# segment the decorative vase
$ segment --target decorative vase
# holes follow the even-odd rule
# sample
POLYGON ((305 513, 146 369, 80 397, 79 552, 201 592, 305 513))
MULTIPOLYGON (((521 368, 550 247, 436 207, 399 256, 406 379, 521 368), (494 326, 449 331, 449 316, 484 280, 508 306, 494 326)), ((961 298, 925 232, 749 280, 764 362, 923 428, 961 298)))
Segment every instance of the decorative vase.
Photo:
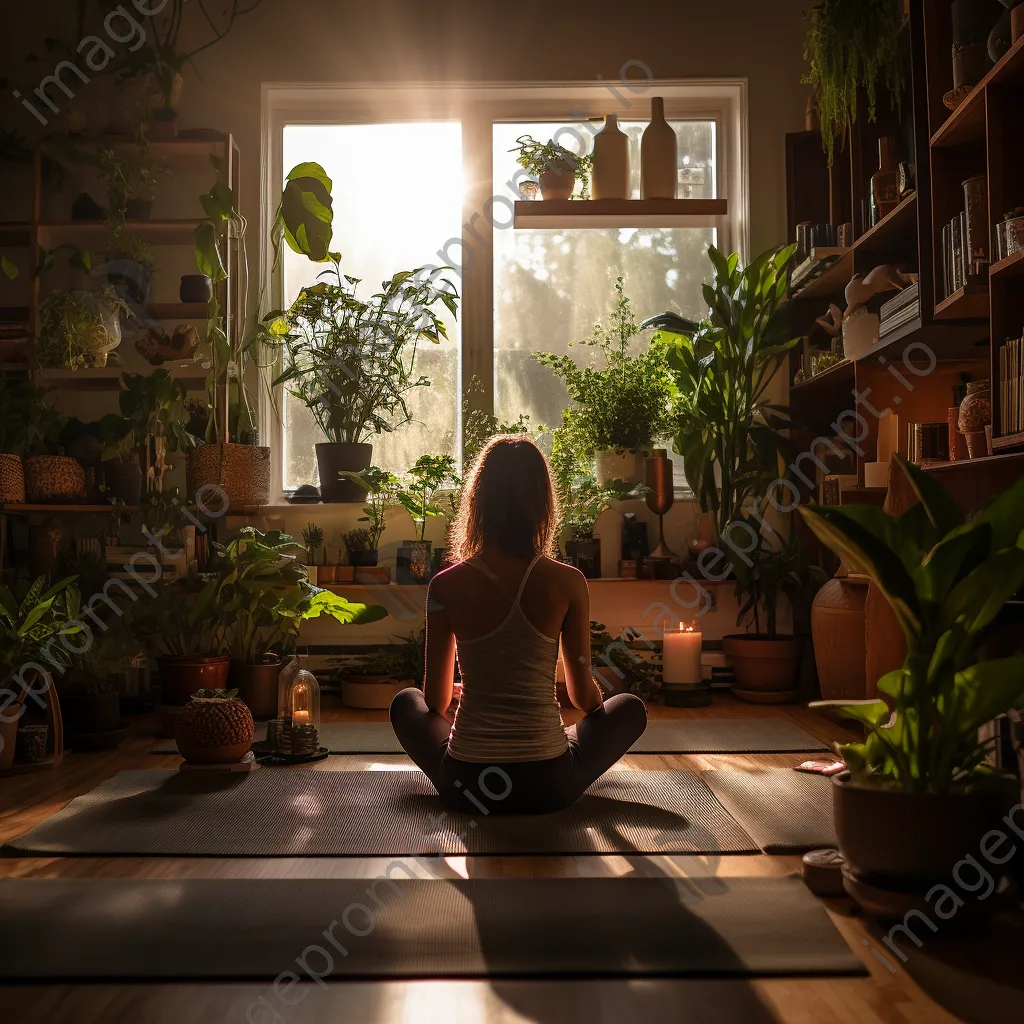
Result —
POLYGON ((203 764, 227 764, 240 762, 251 748, 255 732, 253 718, 244 701, 232 694, 193 697, 181 711, 175 720, 175 736, 180 754, 188 762, 203 764))
POLYGON ((29 503, 70 502, 83 499, 85 492, 86 484, 84 468, 73 458, 62 456, 38 455, 26 458, 23 462, 26 498, 29 503))
POLYGON ((572 168, 549 168, 539 174, 539 182, 543 200, 567 200, 571 197, 575 184, 575 174, 572 168))
MULTIPOLYGON (((270 448, 251 445, 233 444, 199 445, 188 453, 186 460, 187 490, 191 500, 197 500, 201 488, 213 488, 222 491, 230 506, 261 506, 269 504, 270 490, 270 448)), ((220 501, 214 496, 202 495, 203 503, 210 508, 219 508, 220 501)))
POLYGON ((709 511, 701 511, 696 518, 697 534, 688 543, 688 551, 691 559, 696 560, 701 553, 714 545, 716 538, 716 528, 714 512, 709 511))
POLYGON ((111 307, 105 299, 97 293, 76 291, 73 294, 83 307, 96 315, 102 324, 103 330, 87 334, 92 344, 86 349, 89 366, 101 367, 106 366, 109 353, 119 347, 122 337, 119 313, 111 307))
POLYGON ((988 262, 988 211, 987 180, 985 174, 978 174, 962 182, 965 203, 966 243, 970 264, 969 273, 978 273, 983 265, 988 262))
POLYGON ((629 199, 630 190, 629 139, 618 127, 616 114, 605 115, 605 123, 603 128, 593 139, 593 166, 591 188, 592 197, 596 200, 607 199, 629 199))
POLYGON ((826 700, 849 699, 860 700, 866 697, 866 675, 865 606, 868 588, 865 583, 857 583, 841 578, 833 578, 825 583, 815 596, 811 610, 811 624, 814 657, 822 696, 826 700))
POLYGON ((212 297, 213 291, 211 278, 205 275, 195 274, 181 276, 179 295, 181 303, 208 303, 212 297))
POLYGON ((326 503, 360 503, 365 501, 369 491, 353 480, 340 478, 339 474, 343 471, 358 473, 370 466, 372 457, 372 444, 363 443, 359 444, 322 442, 315 445, 319 476, 319 483, 322 501, 326 503))
POLYGON ((25 479, 22 463, 19 456, 10 454, 0 454, 0 504, 25 504, 25 479))
POLYGON ((605 450, 596 453, 596 477, 598 485, 602 487, 608 487, 614 480, 629 484, 635 484, 641 481, 644 471, 645 460, 643 455, 632 452, 621 453, 613 450, 605 450))
POLYGON ((872 223, 876 223, 894 210, 899 205, 899 183, 898 162, 896 158, 896 140, 889 137, 883 137, 878 139, 879 169, 871 178, 872 223))
POLYGON ((674 552, 666 545, 664 533, 664 517, 674 504, 674 493, 672 461, 668 458, 666 449, 655 449, 646 462, 645 482, 648 490, 645 496, 645 502, 649 510, 659 516, 659 542, 649 557, 657 559, 671 559, 676 557, 674 552))
POLYGON ((425 540, 406 540, 398 547, 396 573, 396 582, 401 585, 421 585, 428 581, 430 573, 431 551, 431 541, 425 540))
POLYGON ((641 138, 641 195, 643 199, 659 198, 672 199, 676 198, 678 171, 677 141, 675 132, 664 117, 664 97, 653 97, 651 119, 641 138))
POLYGON ((959 406, 958 425, 961 432, 966 435, 978 432, 984 432, 984 427, 991 422, 991 410, 990 383, 988 379, 969 382, 967 386, 967 394, 959 406))

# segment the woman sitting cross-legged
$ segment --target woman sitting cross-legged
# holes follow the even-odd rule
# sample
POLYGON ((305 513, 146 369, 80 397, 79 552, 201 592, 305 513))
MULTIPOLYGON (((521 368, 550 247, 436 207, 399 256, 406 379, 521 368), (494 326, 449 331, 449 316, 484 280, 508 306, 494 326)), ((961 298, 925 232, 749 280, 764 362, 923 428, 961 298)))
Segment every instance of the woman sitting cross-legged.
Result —
POLYGON ((547 464, 538 447, 524 437, 500 436, 488 442, 470 473, 455 526, 454 550, 461 561, 432 579, 428 592, 425 691, 409 688, 396 695, 389 714, 399 742, 449 806, 475 813, 543 813, 568 806, 627 751, 646 728, 646 712, 641 699, 626 693, 605 700, 591 673, 589 593, 581 572, 550 557, 558 517, 547 464), (569 697, 585 717, 567 732, 562 725, 554 689, 560 639, 569 697), (464 685, 453 726, 443 717, 453 697, 456 656, 464 685))

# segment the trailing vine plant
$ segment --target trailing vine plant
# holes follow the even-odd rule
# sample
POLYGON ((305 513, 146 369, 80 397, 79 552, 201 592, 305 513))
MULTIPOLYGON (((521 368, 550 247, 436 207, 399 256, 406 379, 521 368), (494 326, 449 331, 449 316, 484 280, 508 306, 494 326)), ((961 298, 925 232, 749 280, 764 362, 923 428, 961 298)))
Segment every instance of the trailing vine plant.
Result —
POLYGON ((858 93, 861 88, 866 91, 869 121, 875 121, 877 86, 880 79, 888 91, 892 108, 901 112, 904 78, 898 42, 898 34, 902 25, 904 13, 902 0, 824 0, 810 11, 810 26, 805 43, 804 57, 811 66, 802 81, 812 86, 818 101, 823 146, 832 166, 837 138, 841 144, 850 125, 857 121, 858 93))

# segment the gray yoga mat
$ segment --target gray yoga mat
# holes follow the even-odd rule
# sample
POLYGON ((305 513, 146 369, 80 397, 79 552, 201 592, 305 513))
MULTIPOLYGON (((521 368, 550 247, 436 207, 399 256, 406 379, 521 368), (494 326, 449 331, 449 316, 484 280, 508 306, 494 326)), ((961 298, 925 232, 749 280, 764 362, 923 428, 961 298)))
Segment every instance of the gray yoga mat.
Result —
MULTIPOLYGON (((748 753, 771 752, 815 752, 828 750, 825 745, 788 720, 781 718, 758 719, 703 719, 649 722, 646 730, 629 753, 748 753)), ((331 722, 320 725, 321 742, 332 754, 391 754, 404 752, 389 722, 331 722)), ((177 746, 173 738, 159 741, 153 750, 153 754, 178 754, 177 746)), ((256 726, 256 740, 265 740, 266 726, 261 723, 256 726)))
POLYGON ((797 879, 728 878, 699 890, 690 882, 667 878, 602 878, 429 880, 393 871, 389 879, 0 880, 0 927, 18 940, 8 944, 0 963, 0 982, 59 982, 274 979, 283 971, 297 972, 305 984, 324 978, 625 977, 735 977, 866 973, 818 903, 797 879))
MULTIPOLYGON (((428 780, 418 771, 333 771, 263 767, 248 773, 181 773, 174 771, 123 771, 7 845, 12 849, 42 855, 268 856, 386 856, 472 853, 477 855, 625 853, 756 852, 756 846, 695 774, 675 771, 612 771, 600 779, 578 801, 562 811, 544 815, 465 814, 446 812, 428 780)), ((491 792, 500 792, 490 779, 491 792)))
POLYGON ((838 846, 833 817, 832 782, 830 778, 783 768, 752 771, 725 769, 701 772, 701 778, 765 853, 797 853, 819 848, 838 846))

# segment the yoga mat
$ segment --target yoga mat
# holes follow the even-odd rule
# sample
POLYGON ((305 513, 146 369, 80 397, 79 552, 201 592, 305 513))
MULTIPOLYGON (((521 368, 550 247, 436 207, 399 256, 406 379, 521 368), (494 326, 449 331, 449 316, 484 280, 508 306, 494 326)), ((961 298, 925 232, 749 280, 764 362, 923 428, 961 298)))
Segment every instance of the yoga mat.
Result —
MULTIPOLYGON (((530 854, 756 852, 756 846, 694 773, 670 771, 613 771, 598 780, 578 801, 562 811, 544 815, 462 814, 445 810, 428 780, 418 771, 331 771, 264 767, 248 773, 212 773, 164 771, 123 771, 7 845, 15 850, 43 855, 267 856, 392 856, 426 854, 530 854)), ((493 793, 501 793, 500 780, 484 780, 493 793)))
POLYGON ((838 842, 834 828, 832 782, 826 777, 785 769, 767 769, 755 771, 724 769, 700 772, 702 779, 765 853, 797 853, 824 847, 838 847, 838 842))
POLYGON ((828 750, 827 746, 788 720, 781 718, 757 718, 753 719, 696 719, 676 721, 649 721, 645 732, 631 748, 629 753, 735 753, 814 752, 828 750))
POLYGON ((108 879, 0 880, 0 928, 12 937, 0 962, 0 981, 58 982, 275 979, 282 971, 296 972, 306 984, 322 978, 627 977, 662 976, 727 977, 866 973, 816 900, 797 879, 728 878, 700 890, 691 883, 671 878, 425 879, 392 869, 390 879, 268 879, 114 880, 108 879))
MULTIPOLYGON (((717 719, 649 722, 646 730, 629 753, 748 753, 771 752, 815 752, 828 750, 825 745, 788 720, 780 718, 758 719, 717 719)), ((331 722, 320 725, 321 743, 335 754, 390 754, 404 753, 389 722, 358 723, 331 722)), ((159 741, 151 752, 155 754, 178 754, 177 746, 173 739, 159 741)), ((256 740, 265 740, 266 726, 261 723, 256 726, 256 740)))

